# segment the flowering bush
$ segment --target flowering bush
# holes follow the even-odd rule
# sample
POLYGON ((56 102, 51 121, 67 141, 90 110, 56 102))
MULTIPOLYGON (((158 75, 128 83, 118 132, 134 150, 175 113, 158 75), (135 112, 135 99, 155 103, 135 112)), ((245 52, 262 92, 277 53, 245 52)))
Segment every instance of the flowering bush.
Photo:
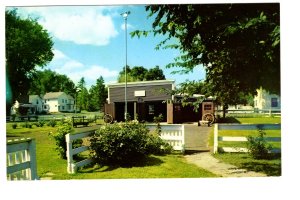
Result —
POLYGON ((91 137, 90 141, 90 145, 91 155, 97 163, 105 165, 105 164, 112 165, 128 165, 132 164, 141 160, 150 154, 163 153, 167 153, 165 146, 169 146, 157 136, 149 134, 149 129, 143 124, 137 122, 139 121, 130 121, 132 122, 122 123, 108 124, 102 127, 91 137))

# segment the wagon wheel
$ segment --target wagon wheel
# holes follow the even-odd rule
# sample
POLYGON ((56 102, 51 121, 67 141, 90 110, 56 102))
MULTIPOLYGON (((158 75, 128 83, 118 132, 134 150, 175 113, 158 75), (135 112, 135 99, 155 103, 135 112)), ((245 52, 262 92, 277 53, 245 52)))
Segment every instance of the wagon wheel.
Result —
POLYGON ((204 121, 208 121, 210 124, 214 122, 215 118, 213 114, 209 113, 206 113, 208 114, 204 114, 202 117, 203 122, 204 121))
POLYGON ((104 122, 107 123, 112 123, 113 121, 113 117, 109 114, 105 114, 103 118, 104 122))

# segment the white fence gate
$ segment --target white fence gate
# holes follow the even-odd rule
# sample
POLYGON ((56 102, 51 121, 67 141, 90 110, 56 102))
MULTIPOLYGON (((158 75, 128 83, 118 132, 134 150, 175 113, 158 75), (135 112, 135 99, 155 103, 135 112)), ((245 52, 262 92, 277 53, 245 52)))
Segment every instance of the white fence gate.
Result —
POLYGON ((8 140, 7 143, 7 179, 10 180, 38 180, 37 172, 36 157, 36 144, 34 139, 28 138, 26 139, 22 139, 8 140))
MULTIPOLYGON (((184 152, 184 147, 185 143, 184 136, 185 136, 184 129, 184 125, 180 124, 171 124, 169 125, 161 125, 161 132, 160 136, 163 140, 167 142, 172 146, 174 150, 178 150, 184 152)), ((156 129, 157 125, 146 125, 147 129, 148 127, 150 131, 154 131, 156 129)))
MULTIPOLYGON (((218 131, 221 130, 272 130, 280 130, 281 128, 281 124, 220 124, 216 123, 214 129, 214 153, 218 153, 218 151, 227 152, 248 152, 248 148, 236 147, 218 147, 218 141, 222 141, 233 142, 231 141, 240 142, 245 142, 247 141, 247 137, 227 136, 219 137, 218 135, 218 131)), ((281 138, 277 137, 266 137, 265 140, 268 141, 277 142, 281 142, 281 138)), ((272 153, 273 152, 277 153, 281 151, 280 149, 272 149, 272 153)))

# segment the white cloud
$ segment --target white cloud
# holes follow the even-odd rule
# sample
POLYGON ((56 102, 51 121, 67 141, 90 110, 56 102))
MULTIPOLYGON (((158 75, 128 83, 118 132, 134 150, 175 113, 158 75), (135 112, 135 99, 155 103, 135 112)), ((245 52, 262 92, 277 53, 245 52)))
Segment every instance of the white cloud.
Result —
POLYGON ((57 49, 53 49, 54 54, 54 58, 49 65, 48 65, 50 69, 55 71, 60 74, 65 74, 76 84, 83 76, 88 86, 95 84, 96 80, 97 79, 101 76, 106 79, 109 78, 115 78, 117 77, 119 72, 115 70, 111 70, 108 68, 102 66, 96 65, 86 65, 77 60, 71 58, 66 55, 61 51, 57 49))
POLYGON ((62 6, 59 7, 51 6, 49 7, 27 7, 23 8, 23 11, 34 16, 39 16, 38 22, 55 37, 61 40, 75 42, 73 43, 80 44, 95 45, 100 46, 109 44, 110 40, 118 35, 118 33, 113 23, 112 16, 107 14, 103 14, 104 10, 104 7, 93 7, 85 6, 87 7, 70 6, 66 7, 62 6))

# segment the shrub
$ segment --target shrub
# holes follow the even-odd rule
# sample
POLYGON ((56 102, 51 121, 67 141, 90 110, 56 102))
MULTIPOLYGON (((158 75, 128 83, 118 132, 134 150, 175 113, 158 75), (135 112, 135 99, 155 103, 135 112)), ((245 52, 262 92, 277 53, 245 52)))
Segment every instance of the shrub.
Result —
POLYGON ((97 163, 105 165, 130 165, 135 163, 141 160, 151 154, 164 152, 163 150, 159 150, 164 142, 158 139, 154 138, 159 136, 149 135, 149 129, 143 124, 139 123, 136 121, 130 121, 132 122, 122 123, 108 124, 102 127, 91 137, 90 141, 91 145, 90 144, 91 155, 97 163))
MULTIPOLYGON (((61 158, 66 159, 66 152, 67 148, 66 146, 65 135, 70 133, 74 132, 73 126, 72 125, 72 121, 69 119, 64 122, 60 122, 58 125, 57 130, 56 132, 50 132, 49 135, 54 139, 56 144, 56 148, 55 148, 58 153, 58 156, 59 154, 61 158)), ((75 142, 78 143, 78 141, 75 142)))
POLYGON ((17 123, 13 123, 15 124, 12 124, 12 128, 15 129, 17 128, 17 123))
POLYGON ((272 146, 271 145, 267 143, 264 137, 266 134, 263 130, 259 129, 258 132, 258 137, 248 136, 247 139, 247 146, 249 150, 250 155, 255 159, 266 159, 270 158, 270 153, 269 153, 272 148, 272 146))
POLYGON ((47 124, 49 126, 54 127, 58 124, 57 123, 55 119, 51 119, 47 124))
POLYGON ((21 125, 23 128, 32 128, 32 124, 27 121, 21 125))
POLYGON ((46 122, 44 120, 40 120, 40 121, 34 123, 35 126, 38 127, 43 127, 44 126, 46 122))

